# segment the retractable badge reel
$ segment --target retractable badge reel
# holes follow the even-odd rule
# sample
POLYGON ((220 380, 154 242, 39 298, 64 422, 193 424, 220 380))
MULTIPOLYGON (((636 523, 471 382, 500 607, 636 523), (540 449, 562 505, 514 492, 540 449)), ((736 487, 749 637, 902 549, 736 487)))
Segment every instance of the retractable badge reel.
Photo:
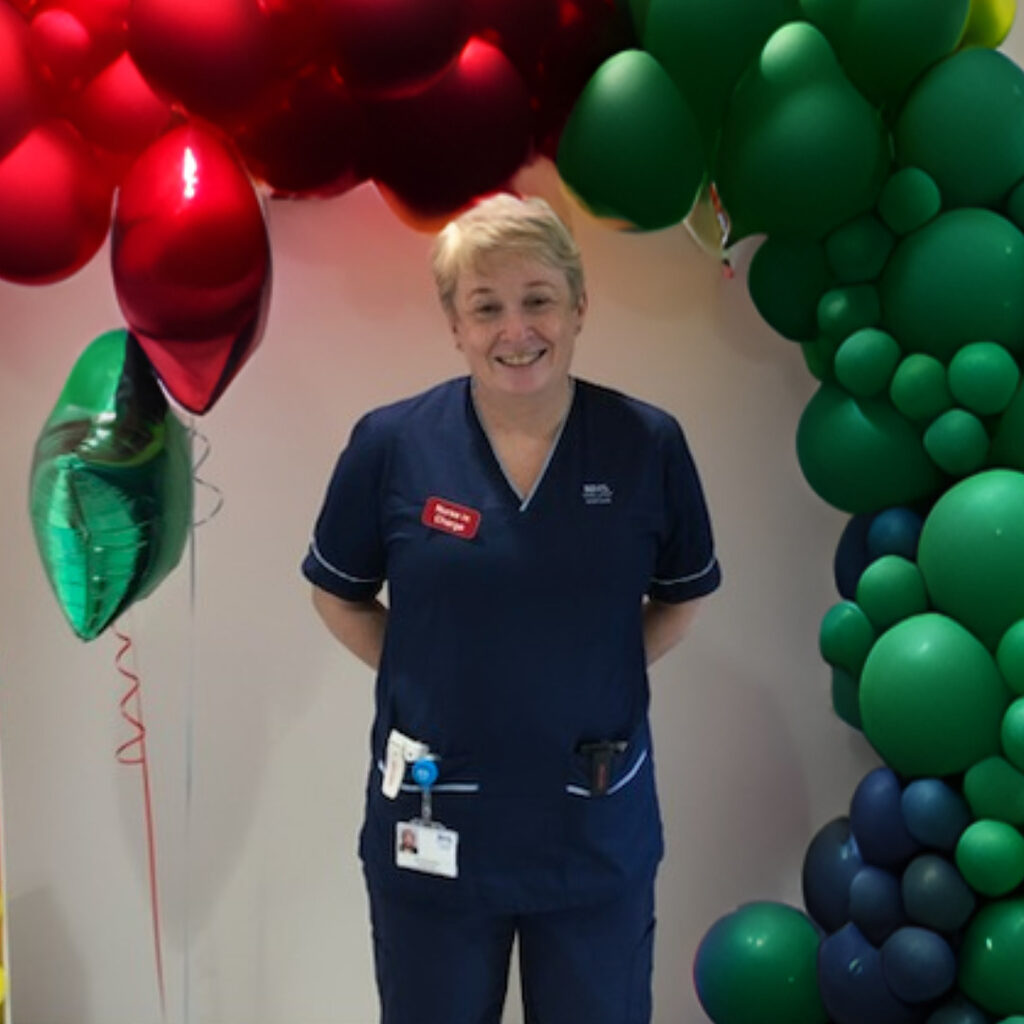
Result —
POLYGON ((435 760, 428 756, 416 760, 411 769, 411 776, 413 780, 421 789, 421 809, 420 822, 424 825, 429 827, 432 823, 432 788, 438 778, 438 770, 435 760))
POLYGON ((450 878, 458 877, 457 856, 458 834, 433 819, 432 791, 439 774, 435 757, 426 751, 411 764, 410 776, 421 792, 421 814, 410 821, 396 823, 396 866, 418 872, 450 878))

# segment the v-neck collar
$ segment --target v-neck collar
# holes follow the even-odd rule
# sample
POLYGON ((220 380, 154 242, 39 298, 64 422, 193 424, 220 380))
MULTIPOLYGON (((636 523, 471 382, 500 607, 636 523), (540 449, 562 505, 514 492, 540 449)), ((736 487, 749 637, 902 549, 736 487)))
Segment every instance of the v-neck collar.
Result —
POLYGON ((577 404, 578 387, 575 378, 569 376, 571 392, 567 407, 549 447, 546 457, 529 492, 524 496, 516 486, 507 471, 493 444, 477 408, 472 378, 466 377, 467 405, 470 413, 488 449, 508 488, 519 504, 518 509, 521 513, 527 511, 534 497, 545 478, 549 467, 559 446, 560 440, 577 404))

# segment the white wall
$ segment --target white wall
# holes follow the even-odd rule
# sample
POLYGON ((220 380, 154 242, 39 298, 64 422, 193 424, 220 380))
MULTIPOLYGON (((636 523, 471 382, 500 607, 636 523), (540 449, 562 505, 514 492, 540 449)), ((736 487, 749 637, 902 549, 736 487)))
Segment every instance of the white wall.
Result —
MULTIPOLYGON (((368 186, 330 202, 271 205, 275 276, 272 314, 263 345, 201 426, 214 447, 203 473, 226 497, 221 514, 197 531, 193 605, 187 561, 127 618, 139 655, 155 795, 169 1019, 207 1024, 370 1024, 376 1017, 366 911, 356 853, 372 686, 371 675, 334 643, 315 619, 297 567, 336 452, 360 412, 461 371, 432 292, 426 261, 429 240, 398 223, 368 186), (185 829, 186 725, 190 701, 194 725, 192 806, 185 829), (189 955, 190 1016, 184 1007, 186 949, 189 955)), ((798 900, 802 853, 815 829, 845 809, 856 780, 877 761, 864 742, 830 712, 829 675, 816 650, 819 618, 834 599, 830 559, 845 518, 813 497, 795 465, 794 428, 814 385, 795 347, 772 334, 752 309, 741 273, 730 282, 680 227, 651 235, 616 234, 570 207, 589 275, 591 310, 575 370, 666 407, 683 421, 704 478, 726 579, 683 646, 657 666, 653 679, 656 744, 669 851, 659 879, 656 1023, 689 1024, 703 1020, 689 977, 695 947, 712 920, 748 899, 798 900)), ((129 735, 116 706, 122 692, 112 635, 83 646, 65 626, 39 566, 26 512, 26 478, 34 440, 78 352, 99 332, 120 325, 105 252, 67 282, 39 290, 0 285, 0 727, 13 1012, 16 1024, 145 1024, 159 1019, 149 915, 139 771, 116 764, 114 750, 129 735)), ((513 998, 506 1021, 522 1020, 513 998)))

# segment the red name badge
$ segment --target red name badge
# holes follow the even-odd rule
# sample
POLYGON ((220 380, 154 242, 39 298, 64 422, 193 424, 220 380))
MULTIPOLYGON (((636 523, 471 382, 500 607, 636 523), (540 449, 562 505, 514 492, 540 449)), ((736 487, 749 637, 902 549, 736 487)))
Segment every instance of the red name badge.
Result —
POLYGON ((421 522, 428 527, 442 531, 467 540, 474 538, 477 534, 482 515, 476 510, 445 499, 430 497, 425 504, 421 517, 421 522))

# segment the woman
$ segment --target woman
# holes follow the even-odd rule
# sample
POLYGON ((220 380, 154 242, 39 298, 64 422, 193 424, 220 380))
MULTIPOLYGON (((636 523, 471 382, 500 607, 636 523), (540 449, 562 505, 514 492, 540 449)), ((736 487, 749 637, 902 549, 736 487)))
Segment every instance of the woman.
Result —
POLYGON ((434 247, 433 266, 442 305, 470 375, 366 415, 356 426, 334 472, 303 569, 314 586, 314 605, 333 635, 378 673, 366 815, 359 845, 368 884, 383 1024, 499 1024, 513 939, 517 934, 527 1024, 645 1024, 649 1021, 654 875, 663 850, 647 715, 647 666, 681 640, 699 599, 721 579, 700 486, 680 428, 669 415, 643 403, 571 377, 569 365, 588 309, 579 252, 564 226, 545 202, 502 195, 482 202, 446 227, 434 247), (385 579, 389 587, 387 608, 376 597, 385 579))

